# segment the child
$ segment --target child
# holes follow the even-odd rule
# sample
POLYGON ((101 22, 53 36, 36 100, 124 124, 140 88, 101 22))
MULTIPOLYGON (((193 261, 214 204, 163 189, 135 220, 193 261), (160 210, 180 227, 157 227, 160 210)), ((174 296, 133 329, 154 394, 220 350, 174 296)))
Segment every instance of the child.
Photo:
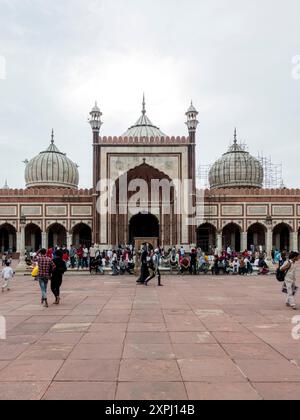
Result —
POLYGON ((10 266, 9 262, 6 262, 6 266, 2 271, 2 277, 4 281, 2 287, 2 293, 4 292, 7 287, 8 292, 9 290, 10 292, 10 282, 12 279, 14 275, 14 273, 11 267, 10 266))

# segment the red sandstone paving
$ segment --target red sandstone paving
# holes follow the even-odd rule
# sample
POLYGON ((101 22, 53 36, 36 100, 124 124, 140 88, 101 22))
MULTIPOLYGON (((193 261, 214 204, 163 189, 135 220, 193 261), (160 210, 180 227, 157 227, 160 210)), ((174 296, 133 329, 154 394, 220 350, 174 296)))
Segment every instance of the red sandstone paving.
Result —
POLYGON ((42 382, 38 383, 36 382, 32 383, 28 382, 24 383, 18 382, 0 382, 0 400, 6 401, 7 400, 39 400, 42 398, 50 384, 50 382, 42 382))
POLYGON ((238 368, 236 364, 231 360, 227 358, 221 358, 203 357, 200 359, 184 359, 178 360, 178 362, 184 382, 201 382, 224 383, 246 382, 246 378, 238 368))
POLYGON ((174 354, 175 352, 176 359, 200 359, 204 357, 208 357, 217 358, 217 357, 224 358, 229 358, 229 357, 219 344, 173 344, 174 354))
POLYGON ((16 360, 11 363, 5 368, 0 371, 0 382, 36 382, 44 382, 53 380, 56 374, 62 366, 63 362, 62 360, 16 360))
POLYGON ((170 343, 170 338, 168 333, 164 332, 128 332, 126 336, 126 341, 125 339, 126 344, 157 344, 170 343))
POLYGON ((235 360, 239 359, 240 360, 244 359, 247 360, 251 359, 252 360, 267 360, 282 359, 282 355, 271 347, 266 344, 262 343, 256 344, 223 344, 223 348, 230 357, 235 360))
POLYGON ((70 359, 77 360, 88 360, 109 359, 113 359, 120 360, 122 356, 123 348, 123 344, 113 344, 109 343, 98 345, 100 344, 85 344, 81 343, 76 345, 70 355, 70 359))
POLYGON ((175 355, 173 351, 171 344, 163 343, 165 344, 155 344, 127 343, 124 348, 123 359, 155 360, 164 360, 175 359, 175 355))
MULTIPOLYGON (((56 376, 54 381, 67 382, 88 382, 92 381, 101 382, 117 382, 120 360, 97 360, 97 362, 94 360, 72 360, 68 359, 65 363, 56 376)), ((1 378, 1 371, 0 373, 0 380, 1 378)))
POLYGON ((190 382, 185 383, 189 399, 193 400, 208 401, 212 399, 217 400, 230 400, 239 400, 244 401, 248 400, 253 401, 262 399, 258 391, 251 386, 250 384, 246 383, 235 383, 217 384, 190 382))
POLYGON ((0 347, 0 361, 8 361, 13 360, 15 359, 29 347, 29 344, 9 344, 4 342, 0 347))
POLYGON ((101 400, 113 400, 115 396, 116 388, 116 382, 53 382, 45 394, 43 398, 45 400, 101 400))
POLYGON ((255 360, 250 359, 246 360, 236 360, 236 362, 239 367, 251 382, 300 382, 300 368, 290 363, 289 361, 280 359, 276 360, 255 360))
POLYGON ((133 322, 129 322, 127 331, 130 332, 166 332, 167 328, 165 324, 163 323, 145 323, 137 322, 139 323, 133 322))
POLYGON ((145 383, 141 382, 137 383, 131 382, 122 382, 118 384, 116 398, 118 400, 136 400, 140 401, 149 400, 188 400, 187 395, 185 387, 182 382, 151 382, 145 383))
POLYGON ((259 394, 261 395, 263 399, 268 400, 272 400, 279 401, 277 400, 300 401, 300 383, 277 383, 271 382, 273 383, 254 383, 253 385, 259 394))
POLYGON ((166 382, 180 382, 182 379, 176 361, 160 360, 122 360, 120 368, 119 381, 122 382, 166 382))
POLYGON ((284 306, 284 299, 274 278, 204 277, 197 278, 169 276, 162 278, 167 287, 157 288, 155 282, 148 287, 136 286, 134 278, 112 279, 108 277, 94 278, 86 277, 66 277, 63 286, 61 307, 51 305, 47 310, 40 305, 40 294, 36 283, 19 277, 11 293, 0 295, 0 315, 7 315, 8 339, 0 342, 0 399, 107 399, 200 399, 300 399, 300 344, 291 337, 292 317, 300 313, 291 311, 284 306))

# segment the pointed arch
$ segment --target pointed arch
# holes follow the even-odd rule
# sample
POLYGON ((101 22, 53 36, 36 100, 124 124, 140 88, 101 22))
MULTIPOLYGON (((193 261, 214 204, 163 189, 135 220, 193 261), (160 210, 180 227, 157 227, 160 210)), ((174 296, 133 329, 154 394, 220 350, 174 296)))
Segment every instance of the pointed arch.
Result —
POLYGON ((284 222, 277 224, 273 229, 273 248, 278 250, 281 251, 290 251, 292 243, 291 245, 290 237, 292 230, 291 226, 288 224, 284 222))
POLYGON ((42 232, 40 227, 34 223, 30 223, 26 225, 25 230, 25 247, 27 251, 33 251, 35 252, 42 248, 42 232))
POLYGON ((225 249, 230 246, 231 248, 237 252, 241 252, 241 227, 237 224, 233 222, 230 222, 223 227, 222 236, 222 241, 224 250, 225 249))
POLYGON ((48 247, 50 248, 58 246, 58 247, 62 247, 67 245, 67 232, 65 227, 61 224, 57 222, 50 225, 47 230, 48 234, 48 247))
POLYGON ((16 252, 17 240, 17 235, 16 228, 12 225, 9 223, 3 223, 0 227, 0 252, 3 253, 8 253, 6 252, 12 253, 16 252))

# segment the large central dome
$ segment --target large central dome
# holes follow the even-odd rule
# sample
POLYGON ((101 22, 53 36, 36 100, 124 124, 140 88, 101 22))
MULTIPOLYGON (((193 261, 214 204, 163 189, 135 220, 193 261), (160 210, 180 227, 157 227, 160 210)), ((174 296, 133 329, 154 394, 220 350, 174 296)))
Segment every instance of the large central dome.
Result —
POLYGON ((52 130, 51 143, 47 150, 44 151, 30 161, 25 161, 26 164, 25 175, 26 188, 49 187, 54 187, 74 189, 78 189, 79 177, 78 166, 63 153, 59 151, 59 150, 54 143, 54 134, 52 130))
POLYGON ((234 143, 229 149, 212 167, 209 174, 209 180, 211 189, 224 188, 263 188, 264 172, 263 167, 259 160, 252 156, 237 143, 237 136, 235 130, 234 143))
POLYGON ((167 137, 159 128, 154 125, 153 124, 147 116, 146 114, 145 101, 145 96, 143 99, 143 105, 142 114, 141 116, 136 123, 136 124, 131 127, 124 133, 122 137, 132 138, 139 137, 137 138, 146 137, 152 138, 150 137, 158 138, 156 137, 162 138, 167 137))

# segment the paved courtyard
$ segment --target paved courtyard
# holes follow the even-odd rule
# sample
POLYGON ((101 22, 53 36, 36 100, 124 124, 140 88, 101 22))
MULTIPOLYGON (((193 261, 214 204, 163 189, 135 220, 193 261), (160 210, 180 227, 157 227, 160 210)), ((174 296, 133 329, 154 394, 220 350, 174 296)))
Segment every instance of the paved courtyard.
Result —
POLYGON ((131 399, 144 400, 167 399, 300 399, 300 342, 292 338, 292 316, 300 315, 300 311, 293 312, 284 306, 284 298, 274 277, 184 277, 170 276, 162 278, 166 287, 157 288, 155 283, 148 287, 136 286, 134 277, 107 277, 67 276, 64 281, 61 306, 44 309, 39 304, 40 298, 38 285, 29 278, 15 278, 12 292, 0 294, 0 315, 6 316, 8 329, 7 341, 0 341, 0 399, 131 399))

